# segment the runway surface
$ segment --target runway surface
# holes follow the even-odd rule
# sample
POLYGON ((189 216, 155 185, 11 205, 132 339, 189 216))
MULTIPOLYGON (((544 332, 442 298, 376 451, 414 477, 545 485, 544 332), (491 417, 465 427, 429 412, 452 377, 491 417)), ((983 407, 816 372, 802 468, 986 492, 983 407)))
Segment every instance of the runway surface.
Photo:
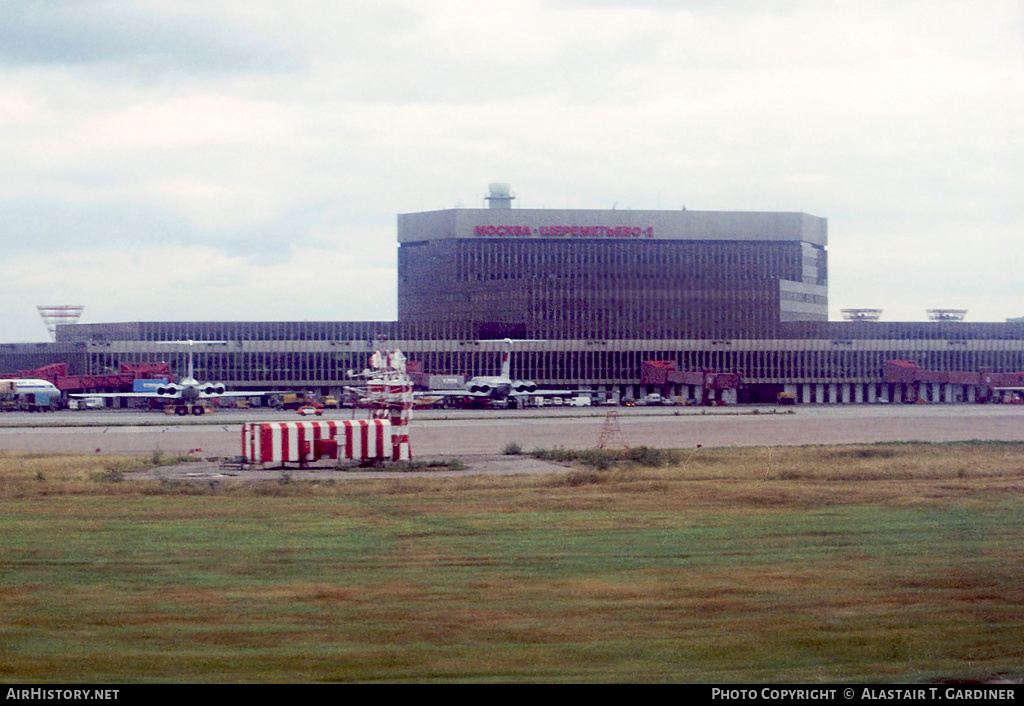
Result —
MULTIPOLYGON (((549 410, 425 412, 415 415, 409 435, 414 456, 501 454, 508 443, 517 442, 525 452, 537 448, 590 448, 609 435, 622 445, 676 448, 749 445, 766 446, 865 443, 892 441, 925 441, 982 440, 1024 441, 1024 406, 998 405, 880 405, 872 406, 742 407, 702 409, 698 408, 605 408, 549 410)), ((293 421, 304 419, 286 411, 252 411, 222 412, 203 418, 167 418, 158 413, 123 411, 65 411, 49 414, 6 414, 0 417, 0 450, 121 454, 187 454, 224 458, 241 453, 240 429, 244 421, 293 421)), ((352 419, 351 410, 328 412, 324 418, 352 419)))

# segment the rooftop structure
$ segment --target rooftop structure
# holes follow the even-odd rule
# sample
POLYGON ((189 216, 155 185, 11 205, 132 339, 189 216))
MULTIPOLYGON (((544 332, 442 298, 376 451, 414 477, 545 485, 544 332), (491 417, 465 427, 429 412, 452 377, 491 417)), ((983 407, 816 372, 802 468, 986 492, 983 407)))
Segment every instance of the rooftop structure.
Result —
POLYGON ((967 313, 966 309, 927 309, 928 318, 933 321, 963 321, 967 313))
POLYGON ((38 305, 37 309, 45 324, 49 333, 51 340, 56 340, 56 326, 59 324, 70 324, 77 323, 84 309, 82 305, 38 305))
POLYGON ((840 310, 845 321, 877 321, 881 319, 882 309, 864 308, 848 308, 840 310))

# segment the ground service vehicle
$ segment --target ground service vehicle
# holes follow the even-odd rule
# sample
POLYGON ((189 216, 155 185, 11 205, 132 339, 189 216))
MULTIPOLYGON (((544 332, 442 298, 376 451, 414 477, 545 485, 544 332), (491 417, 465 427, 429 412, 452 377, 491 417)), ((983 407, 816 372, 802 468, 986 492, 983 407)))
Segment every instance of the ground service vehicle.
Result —
POLYGON ((295 409, 312 404, 314 400, 313 396, 304 392, 298 392, 294 393, 286 393, 281 395, 276 399, 280 403, 274 405, 286 409, 295 409))
POLYGON ((164 414, 170 415, 185 416, 191 415, 198 416, 214 412, 214 408, 206 403, 198 402, 177 401, 164 407, 164 414))
POLYGON ((78 410, 91 409, 101 409, 106 407, 105 402, 103 398, 99 397, 88 397, 90 398, 74 399, 69 400, 69 408, 78 410))

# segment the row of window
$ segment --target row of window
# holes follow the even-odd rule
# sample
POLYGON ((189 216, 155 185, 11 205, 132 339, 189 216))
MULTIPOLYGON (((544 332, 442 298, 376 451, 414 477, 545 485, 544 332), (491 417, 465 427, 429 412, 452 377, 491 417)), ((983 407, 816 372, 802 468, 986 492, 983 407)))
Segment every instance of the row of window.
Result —
MULTIPOLYGON (((890 350, 811 350, 797 347, 780 350, 733 349, 738 345, 722 342, 715 349, 689 350, 676 349, 596 350, 520 350, 512 355, 512 376, 548 385, 573 385, 626 384, 638 381, 643 363, 651 360, 674 361, 678 370, 710 370, 739 373, 747 383, 858 381, 880 381, 887 361, 909 359, 928 370, 945 370, 1014 372, 1024 370, 1024 351, 1020 348, 936 351, 907 347, 890 350)), ((337 385, 350 382, 349 371, 362 371, 368 364, 367 352, 317 352, 196 353, 195 358, 195 377, 208 381, 222 381, 237 385, 337 385)), ((424 371, 472 376, 495 374, 500 367, 502 354, 493 346, 467 345, 455 351, 419 349, 412 343, 403 352, 424 371)), ((113 351, 92 352, 86 357, 84 374, 115 373, 121 361, 168 361, 173 371, 184 371, 188 362, 182 354, 157 351, 133 353, 113 351)))
MULTIPOLYGON (((401 321, 442 321, 452 323, 512 322, 523 326, 529 338, 592 338, 675 337, 691 335, 770 336, 782 319, 776 282, 779 278, 818 282, 823 250, 805 243, 758 241, 674 241, 606 242, 440 240, 399 251, 399 314, 401 321)), ((824 295, 799 295, 818 309, 787 311, 787 318, 826 319, 824 295)))
POLYGON ((764 268, 785 272, 801 266, 801 250, 792 242, 746 241, 639 241, 619 242, 576 240, 571 242, 535 240, 529 241, 433 241, 440 247, 457 248, 459 265, 478 263, 494 267, 513 264, 529 269, 539 267, 553 268, 567 266, 596 270, 611 266, 613 272, 632 265, 678 267, 695 264, 707 268, 728 266, 740 270, 751 268, 764 268))
MULTIPOLYGON (((58 345, 111 342, 202 341, 290 341, 301 347, 302 341, 343 342, 372 342, 380 335, 392 340, 436 342, 528 337, 511 333, 515 326, 488 322, 471 322, 439 319, 417 322, 374 321, 364 322, 143 322, 60 325, 57 329, 58 345)), ((952 346, 974 341, 1003 342, 1011 346, 1024 346, 1024 322, 974 322, 798 321, 782 323, 771 332, 771 339, 814 341, 819 340, 879 341, 886 346, 896 346, 899 342, 940 341, 952 346)), ((18 354, 19 358, 32 353, 44 364, 52 362, 51 344, 0 344, 0 358, 6 352, 18 354)), ((575 336, 571 330, 547 337, 562 340, 652 338, 648 336, 575 336)), ((768 337, 747 332, 731 338, 754 340, 768 337)), ((674 335, 656 337, 674 339, 687 337, 674 335)), ((4 370, 16 370, 8 365, 4 370)))
POLYGON ((583 241, 481 241, 453 240, 431 241, 428 247, 410 247, 417 244, 403 244, 399 250, 399 282, 405 284, 439 284, 435 277, 445 274, 444 284, 490 280, 585 279, 606 281, 667 279, 678 282, 691 279, 742 280, 773 278, 803 281, 801 274, 809 268, 814 271, 815 285, 819 276, 818 247, 805 252, 799 243, 732 241, 645 241, 622 243, 583 241))

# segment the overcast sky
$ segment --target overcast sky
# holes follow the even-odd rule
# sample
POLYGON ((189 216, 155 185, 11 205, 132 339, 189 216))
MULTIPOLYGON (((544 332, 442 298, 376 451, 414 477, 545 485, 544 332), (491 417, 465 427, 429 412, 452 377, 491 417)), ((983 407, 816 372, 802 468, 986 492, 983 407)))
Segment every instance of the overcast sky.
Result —
POLYGON ((489 182, 511 182, 518 207, 801 211, 829 219, 830 317, 849 307, 883 308, 883 320, 924 320, 927 308, 967 308, 970 322, 1024 316, 1024 6, 1017 0, 318 0, 3 0, 0 15, 0 322, 0 343, 47 340, 36 304, 82 304, 82 323, 169 320, 387 320, 396 318, 396 214, 456 207, 482 207, 489 182))

